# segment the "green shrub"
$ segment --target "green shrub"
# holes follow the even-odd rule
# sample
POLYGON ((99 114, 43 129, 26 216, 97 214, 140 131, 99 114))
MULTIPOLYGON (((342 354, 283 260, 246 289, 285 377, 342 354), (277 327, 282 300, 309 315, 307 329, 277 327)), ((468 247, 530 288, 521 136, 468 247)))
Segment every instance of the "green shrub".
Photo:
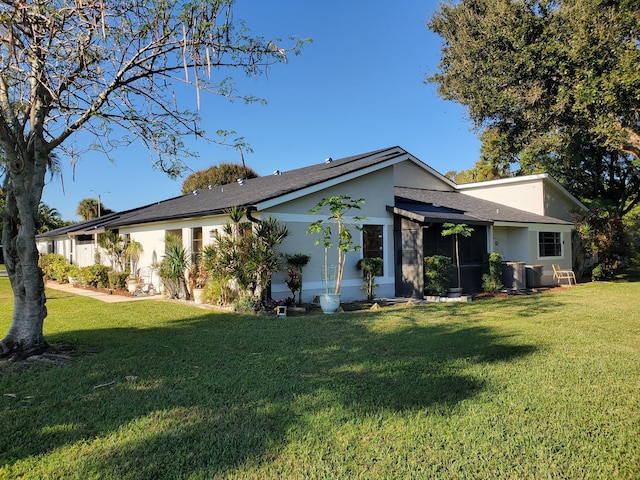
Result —
POLYGON ((259 310, 259 302, 254 296, 250 295, 243 295, 233 301, 233 305, 234 311, 238 312, 247 313, 254 313, 259 310))
POLYGON ((592 281, 599 281, 612 279, 614 276, 613 270, 603 263, 599 263, 592 269, 591 275, 592 281))
POLYGON ((451 277, 453 270, 453 263, 450 257, 438 255, 424 257, 424 270, 425 292, 431 295, 446 296, 451 283, 451 277))
POLYGON ((216 278, 209 277, 209 278, 204 287, 203 298, 204 303, 218 304, 219 305, 223 303, 223 289, 220 281, 216 278))
POLYGON ((482 276, 482 287, 485 292, 495 293, 503 289, 502 278, 502 264, 503 256, 495 252, 492 252, 486 256, 483 263, 485 273, 482 276))
POLYGON ((113 290, 127 290, 127 281, 129 277, 129 273, 125 272, 109 272, 108 275, 109 288, 113 290))
POLYGON ((108 275, 109 269, 106 265, 99 264, 89 266, 81 268, 80 283, 85 286, 89 286, 97 288, 109 288, 109 280, 108 275))
POLYGON ((75 264, 71 264, 73 265, 69 265, 68 272, 67 272, 69 277, 75 278, 77 279, 78 278, 80 274, 80 270, 81 270, 79 266, 75 264))
POLYGON ((65 257, 59 254, 52 253, 41 255, 38 262, 39 267, 42 269, 45 280, 54 280, 62 282, 66 282, 68 278, 69 261, 65 257))

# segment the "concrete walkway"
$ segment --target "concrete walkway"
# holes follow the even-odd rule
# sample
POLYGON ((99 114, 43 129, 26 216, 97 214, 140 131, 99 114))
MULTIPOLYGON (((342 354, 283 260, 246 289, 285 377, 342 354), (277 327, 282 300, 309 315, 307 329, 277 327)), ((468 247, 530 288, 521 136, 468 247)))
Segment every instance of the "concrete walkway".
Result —
POLYGON ((118 295, 114 295, 81 288, 77 288, 68 283, 62 284, 55 282, 46 282, 45 287, 48 288, 73 294, 83 296, 94 298, 94 299, 108 303, 117 303, 147 300, 161 300, 164 298, 160 295, 149 295, 131 296, 133 297, 118 295))

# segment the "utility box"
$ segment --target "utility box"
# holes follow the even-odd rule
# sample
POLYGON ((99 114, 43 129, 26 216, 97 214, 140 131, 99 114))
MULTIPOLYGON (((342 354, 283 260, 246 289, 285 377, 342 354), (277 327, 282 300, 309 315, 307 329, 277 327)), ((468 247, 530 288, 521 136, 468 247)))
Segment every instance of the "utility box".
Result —
POLYGON ((526 284, 527 288, 540 288, 542 285, 543 265, 525 265, 526 275, 526 284))
POLYGON ((525 262, 518 262, 508 261, 502 263, 502 281, 504 288, 512 290, 522 290, 526 288, 525 266, 525 262))

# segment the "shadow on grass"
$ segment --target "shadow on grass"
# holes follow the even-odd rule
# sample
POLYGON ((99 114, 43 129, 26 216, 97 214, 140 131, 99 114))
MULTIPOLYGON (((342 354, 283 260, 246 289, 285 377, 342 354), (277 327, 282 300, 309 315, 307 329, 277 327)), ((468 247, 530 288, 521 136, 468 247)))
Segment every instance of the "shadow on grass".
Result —
MULTIPOLYGON (((29 387, 16 378, 7 379, 17 395, 3 402, 1 414, 5 430, 0 441, 0 465, 52 452, 78 442, 59 474, 70 472, 90 476, 106 472, 113 478, 158 478, 218 475, 246 463, 260 463, 278 455, 291 428, 314 430, 308 420, 321 414, 336 415, 332 425, 339 425, 344 417, 356 420, 370 414, 427 410, 446 415, 460 402, 486 389, 485 381, 464 373, 473 364, 509 361, 536 351, 533 346, 516 343, 513 338, 491 329, 456 320, 450 324, 425 321, 440 312, 424 307, 384 312, 281 319, 232 316, 217 314, 199 316, 162 328, 116 328, 74 331, 49 337, 52 344, 74 342, 103 345, 97 352, 60 369, 43 369, 21 373, 29 387)), ((449 306, 445 313, 455 319, 474 314, 467 309, 449 306)))
POLYGON ((618 273, 615 278, 616 281, 629 282, 640 282, 640 267, 636 267, 634 268, 628 268, 623 271, 618 273))

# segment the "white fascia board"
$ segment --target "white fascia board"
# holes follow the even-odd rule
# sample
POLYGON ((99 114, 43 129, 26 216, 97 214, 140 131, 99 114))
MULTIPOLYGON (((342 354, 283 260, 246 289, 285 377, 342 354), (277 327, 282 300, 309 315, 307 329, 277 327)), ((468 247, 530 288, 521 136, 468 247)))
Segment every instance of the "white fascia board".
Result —
POLYGON ((529 182, 533 180, 543 180, 547 178, 552 178, 546 172, 541 174, 537 174, 513 177, 502 178, 500 179, 483 181, 463 184, 457 185, 457 188, 460 190, 489 187, 499 185, 514 183, 524 183, 529 182))
POLYGON ((562 231, 573 229, 574 225, 570 223, 564 223, 560 224, 552 223, 529 223, 511 222, 497 221, 493 223, 493 227, 502 227, 523 228, 527 228, 531 230, 538 230, 542 228, 548 229, 545 231, 558 230, 564 230, 562 231))

